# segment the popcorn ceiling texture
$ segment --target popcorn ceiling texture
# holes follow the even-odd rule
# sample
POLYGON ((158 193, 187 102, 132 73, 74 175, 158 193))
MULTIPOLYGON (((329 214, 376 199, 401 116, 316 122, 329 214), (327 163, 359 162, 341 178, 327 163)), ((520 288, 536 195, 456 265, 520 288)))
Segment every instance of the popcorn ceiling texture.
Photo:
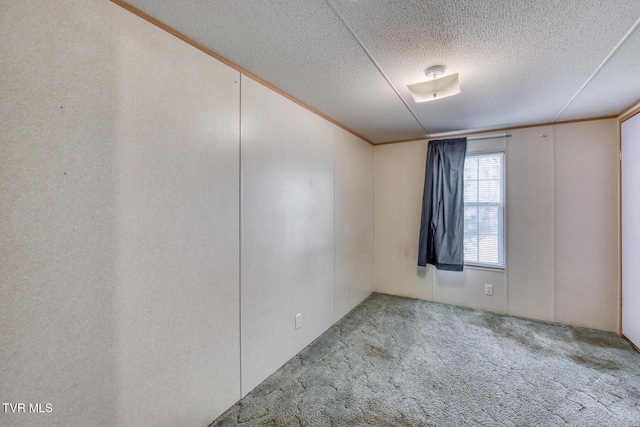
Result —
POLYGON ((375 293, 211 424, 211 426, 371 426, 554 425, 607 426, 640 425, 640 355, 626 340, 609 333, 518 318, 458 307, 375 293))
POLYGON ((131 4, 195 40, 303 102, 374 142, 414 138, 430 133, 467 129, 540 123, 565 120, 618 114, 640 97, 640 82, 636 77, 640 64, 640 30, 636 30, 585 89, 585 95, 576 97, 564 113, 559 114, 640 17, 640 2, 633 0, 587 2, 548 0, 532 2, 518 1, 427 0, 423 1, 283 0, 264 2, 192 1, 187 3, 131 0, 131 4), (415 104, 405 86, 425 80, 423 69, 436 64, 446 65, 449 73, 460 72, 462 94, 436 102, 415 104), (345 20, 411 109, 406 107, 343 23, 337 13, 345 20))

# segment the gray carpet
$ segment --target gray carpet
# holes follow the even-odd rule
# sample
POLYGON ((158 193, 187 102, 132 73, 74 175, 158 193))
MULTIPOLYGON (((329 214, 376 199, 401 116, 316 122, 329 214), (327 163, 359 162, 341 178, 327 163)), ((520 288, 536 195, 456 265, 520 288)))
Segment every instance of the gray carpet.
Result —
POLYGON ((374 293, 360 305, 210 425, 217 426, 543 426, 563 425, 584 426, 640 426, 640 355, 628 342, 614 334, 517 318, 457 307, 374 293))

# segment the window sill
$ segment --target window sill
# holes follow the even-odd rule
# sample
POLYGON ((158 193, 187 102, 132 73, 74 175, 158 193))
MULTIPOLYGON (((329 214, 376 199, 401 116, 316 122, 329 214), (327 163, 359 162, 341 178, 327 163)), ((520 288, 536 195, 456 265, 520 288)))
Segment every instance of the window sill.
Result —
POLYGON ((496 272, 506 272, 506 267, 496 267, 483 265, 471 264, 464 264, 464 269, 479 270, 483 271, 496 272))

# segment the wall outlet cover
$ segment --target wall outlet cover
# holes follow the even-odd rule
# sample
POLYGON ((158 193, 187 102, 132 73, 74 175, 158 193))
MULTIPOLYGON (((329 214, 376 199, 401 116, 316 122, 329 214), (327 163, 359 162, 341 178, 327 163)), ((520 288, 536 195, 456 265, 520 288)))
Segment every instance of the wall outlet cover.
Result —
POLYGON ((297 329, 301 328, 302 324, 302 315, 303 314, 299 313, 295 315, 295 329, 297 329))

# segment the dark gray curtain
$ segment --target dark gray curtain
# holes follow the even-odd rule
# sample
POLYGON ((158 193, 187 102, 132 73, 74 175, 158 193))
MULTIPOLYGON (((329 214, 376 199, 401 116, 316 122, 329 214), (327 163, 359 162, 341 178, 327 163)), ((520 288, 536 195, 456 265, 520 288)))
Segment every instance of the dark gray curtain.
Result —
POLYGON ((434 140, 429 142, 426 163, 425 181, 419 243, 418 266, 425 266, 430 263, 440 270, 462 271, 464 263, 464 208, 463 201, 464 189, 463 176, 467 142, 467 138, 454 138, 456 139, 434 140))

